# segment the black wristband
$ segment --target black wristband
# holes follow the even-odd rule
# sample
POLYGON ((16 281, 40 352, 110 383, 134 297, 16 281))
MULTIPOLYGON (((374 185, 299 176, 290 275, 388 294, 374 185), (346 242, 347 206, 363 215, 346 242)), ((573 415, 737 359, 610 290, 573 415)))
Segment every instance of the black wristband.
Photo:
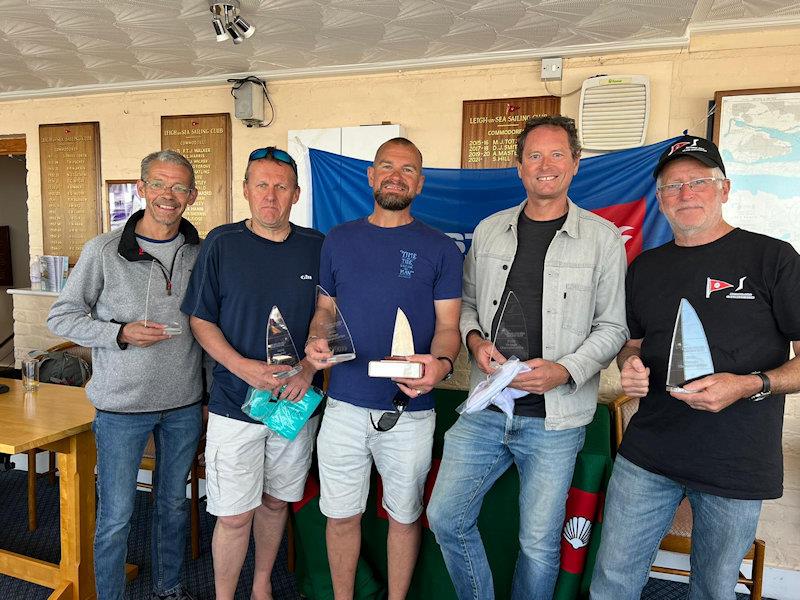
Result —
POLYGON ((116 338, 116 343, 117 341, 118 346, 121 350, 125 350, 128 348, 129 344, 121 341, 122 332, 127 323, 121 323, 117 321, 113 320, 110 322, 120 325, 116 338))
POLYGON ((452 359, 446 356, 438 356, 436 360, 445 360, 449 363, 450 367, 448 372, 442 380, 443 381, 449 380, 453 376, 454 370, 454 364, 452 359))

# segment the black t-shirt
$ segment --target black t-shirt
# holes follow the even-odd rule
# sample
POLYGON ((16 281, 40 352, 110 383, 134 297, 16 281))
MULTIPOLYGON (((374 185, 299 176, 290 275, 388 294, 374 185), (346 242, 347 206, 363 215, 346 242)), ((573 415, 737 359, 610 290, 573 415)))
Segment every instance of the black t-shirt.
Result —
MULTIPOLYGON (((504 306, 509 291, 513 291, 520 302, 525 320, 528 355, 516 357, 524 360, 542 357, 542 293, 545 256, 556 233, 564 225, 567 215, 548 221, 535 221, 526 216, 523 210, 519 215, 517 229, 517 250, 506 283, 500 307, 504 306)), ((519 416, 542 417, 546 416, 544 395, 531 393, 516 400, 514 414, 519 416)), ((492 325, 492 339, 495 339, 501 312, 497 310, 492 325)), ((490 409, 500 411, 496 406, 490 404, 490 409)))
POLYGON ((697 312, 707 336, 716 373, 744 374, 776 368, 788 360, 789 341, 800 340, 800 257, 789 244, 766 236, 736 229, 712 243, 696 247, 679 247, 672 242, 638 256, 629 269, 626 281, 627 316, 631 339, 642 339, 641 353, 644 364, 650 368, 649 391, 627 429, 619 453, 642 468, 665 476, 698 491, 737 499, 768 499, 782 496, 783 463, 781 441, 784 405, 784 395, 769 396, 760 402, 740 399, 718 413, 695 410, 666 392, 665 387, 670 344, 680 300, 685 297, 697 312))

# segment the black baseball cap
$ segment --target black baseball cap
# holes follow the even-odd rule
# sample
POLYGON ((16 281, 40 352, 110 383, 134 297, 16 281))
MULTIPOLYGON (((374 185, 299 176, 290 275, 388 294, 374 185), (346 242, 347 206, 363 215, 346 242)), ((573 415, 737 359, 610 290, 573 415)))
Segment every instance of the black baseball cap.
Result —
POLYGON ((717 146, 712 141, 698 137, 685 135, 680 138, 666 150, 662 154, 659 158, 658 164, 653 172, 653 177, 656 178, 660 172, 668 162, 680 158, 688 157, 693 158, 710 167, 719 167, 725 175, 725 167, 717 146))

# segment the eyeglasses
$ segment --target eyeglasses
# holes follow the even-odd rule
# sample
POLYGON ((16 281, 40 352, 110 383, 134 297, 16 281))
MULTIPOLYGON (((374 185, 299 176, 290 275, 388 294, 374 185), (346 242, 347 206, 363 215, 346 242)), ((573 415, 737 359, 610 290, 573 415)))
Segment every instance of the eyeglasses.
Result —
POLYGON ((373 427, 380 432, 385 432, 391 430, 397 423, 400 417, 408 405, 409 399, 406 395, 399 391, 392 401, 395 408, 394 412, 387 412, 383 413, 376 424, 370 412, 370 419, 373 427))
POLYGON ((662 196, 669 197, 673 197, 678 195, 684 186, 688 186, 689 190, 695 192, 701 192, 706 190, 711 186, 713 182, 725 180, 721 178, 707 177, 709 178, 701 178, 689 181, 669 184, 658 187, 657 190, 662 196))
POLYGON ((169 189, 175 196, 188 196, 193 189, 182 184, 173 184, 172 186, 168 186, 163 182, 159 180, 142 180, 148 187, 157 192, 161 192, 169 189))
POLYGON ((248 163, 257 160, 267 158, 272 158, 278 161, 289 165, 297 176, 298 172, 296 162, 286 151, 273 147, 268 147, 254 150, 249 156, 248 163))

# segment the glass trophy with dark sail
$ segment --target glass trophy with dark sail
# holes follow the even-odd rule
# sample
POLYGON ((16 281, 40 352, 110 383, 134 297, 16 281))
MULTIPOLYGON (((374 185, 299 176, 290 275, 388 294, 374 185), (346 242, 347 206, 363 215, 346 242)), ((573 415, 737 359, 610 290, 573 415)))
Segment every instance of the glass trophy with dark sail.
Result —
POLYGON ((507 295, 499 316, 493 342, 492 354, 490 358, 490 366, 495 369, 500 365, 495 356, 495 351, 501 355, 505 360, 515 357, 523 361, 528 360, 529 345, 528 345, 526 323, 521 304, 514 291, 509 291, 507 295))
POLYGON ((666 386, 667 391, 682 393, 694 393, 681 387, 691 381, 714 373, 714 367, 708 342, 703 326, 695 310, 686 298, 681 298, 672 338, 668 367, 666 386))
POLYGON ((272 365, 288 365, 292 369, 274 374, 277 379, 286 379, 300 372, 302 368, 297 350, 286 324, 277 306, 273 306, 269 316, 266 335, 266 342, 267 364, 272 365))
POLYGON ((321 362, 333 365, 355 359, 356 355, 353 340, 346 322, 334 299, 325 289, 317 285, 317 299, 313 335, 325 339, 332 355, 321 362))

